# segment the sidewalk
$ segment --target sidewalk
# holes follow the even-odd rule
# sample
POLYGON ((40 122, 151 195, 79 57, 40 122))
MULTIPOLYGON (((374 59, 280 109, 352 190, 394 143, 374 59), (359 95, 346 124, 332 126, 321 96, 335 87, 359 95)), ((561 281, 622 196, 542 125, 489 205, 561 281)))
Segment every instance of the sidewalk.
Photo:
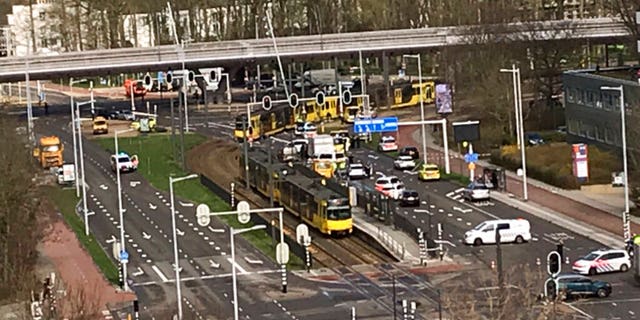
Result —
POLYGON ((57 271, 56 275, 64 285, 64 295, 61 299, 61 307, 69 314, 76 314, 80 312, 91 316, 95 319, 112 319, 109 308, 122 304, 128 304, 135 299, 135 293, 123 293, 117 292, 115 287, 106 280, 87 252, 83 249, 76 236, 57 214, 46 231, 46 236, 40 245, 40 252, 50 261, 54 264, 57 271))
MULTIPOLYGON (((605 203, 588 197, 582 191, 566 190, 558 188, 528 177, 527 180, 529 201, 525 202, 522 199, 523 195, 522 178, 507 170, 507 189, 505 193, 496 192, 492 194, 500 200, 515 207, 522 208, 531 213, 546 214, 549 221, 566 226, 570 223, 580 225, 583 229, 581 233, 589 236, 595 233, 608 237, 596 240, 608 245, 614 243, 616 248, 622 244, 622 211, 609 203, 605 203), (567 223, 558 223, 563 220, 567 223)), ((468 175, 467 166, 460 154, 450 149, 450 168, 452 172, 468 175)), ((427 139, 428 143, 430 161, 438 162, 443 156, 443 148, 435 144, 433 139, 427 139)), ((421 131, 416 126, 411 133, 412 144, 421 144, 421 131)), ((632 216, 631 221, 632 234, 640 232, 640 218, 632 216)), ((476 172, 480 172, 486 167, 496 167, 485 161, 477 162, 476 172)))

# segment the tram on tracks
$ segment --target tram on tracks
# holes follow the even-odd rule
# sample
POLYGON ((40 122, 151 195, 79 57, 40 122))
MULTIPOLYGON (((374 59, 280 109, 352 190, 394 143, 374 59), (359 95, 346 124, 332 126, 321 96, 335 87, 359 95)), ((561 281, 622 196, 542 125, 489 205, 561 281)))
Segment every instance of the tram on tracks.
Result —
MULTIPOLYGON (((273 194, 274 202, 276 202, 308 224, 322 233, 331 236, 350 235, 353 230, 353 220, 349 198, 342 195, 327 187, 324 180, 313 172, 307 173, 302 171, 310 169, 304 167, 292 166, 280 163, 274 158, 269 165, 269 156, 266 151, 258 148, 253 148, 248 152, 249 186, 264 197, 269 197, 269 177, 272 176, 273 194)), ((246 176, 244 154, 240 159, 239 165, 243 180, 246 176)))

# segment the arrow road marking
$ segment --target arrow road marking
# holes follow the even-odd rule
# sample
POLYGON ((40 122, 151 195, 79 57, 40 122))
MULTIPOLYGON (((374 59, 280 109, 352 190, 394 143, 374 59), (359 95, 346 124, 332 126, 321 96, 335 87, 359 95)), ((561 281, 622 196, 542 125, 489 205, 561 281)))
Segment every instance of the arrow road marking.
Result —
POLYGON ((103 184, 102 183, 99 187, 103 190, 108 190, 108 186, 107 186, 103 184))
POLYGON ((463 209, 455 206, 454 205, 453 210, 462 212, 463 213, 473 212, 472 211, 472 209, 463 209))
POLYGON ((185 235, 184 234, 184 232, 179 229, 176 228, 176 233, 181 236, 185 235))
POLYGON ((143 234, 143 238, 147 240, 149 240, 151 237, 151 235, 145 233, 145 232, 141 233, 143 234))
POLYGON ((369 154, 368 157, 371 158, 375 159, 376 160, 380 157, 378 156, 377 156, 369 154))
MULTIPOLYGON (((180 272, 184 269, 181 267, 179 268, 178 269, 178 273, 182 273, 180 272)), ((172 264, 173 269, 175 272, 176 268, 176 265, 174 264, 172 264)))
POLYGON ((130 181, 130 186, 134 188, 142 182, 139 181, 130 181))
POLYGON ((246 263, 253 264, 262 265, 263 263, 263 261, 258 259, 252 259, 249 257, 245 257, 244 260, 248 262, 246 263))
POLYGON ((132 277, 133 276, 135 277, 140 276, 144 274, 144 271, 139 267, 137 267, 137 271, 132 273, 132 277))
POLYGON ((152 210, 156 210, 157 208, 157 206, 156 206, 151 203, 149 203, 149 208, 152 210))
POLYGON ((210 259, 209 262, 211 267, 215 269, 218 269, 220 267, 220 263, 217 263, 210 259))
POLYGON ((168 282, 169 280, 156 265, 153 265, 152 268, 160 278, 163 282, 168 282))
POLYGON ((192 207, 195 205, 192 203, 184 203, 180 201, 179 202, 182 207, 192 207))
POLYGON ((115 236, 111 235, 111 238, 106 240, 106 243, 109 244, 114 243, 116 240, 115 236))
POLYGON ((453 247, 456 247, 456 245, 451 242, 447 240, 435 240, 433 241, 437 244, 445 244, 449 245, 453 247))
POLYGON ((211 232, 218 233, 223 233, 226 231, 223 229, 215 229, 210 226, 208 228, 211 232))

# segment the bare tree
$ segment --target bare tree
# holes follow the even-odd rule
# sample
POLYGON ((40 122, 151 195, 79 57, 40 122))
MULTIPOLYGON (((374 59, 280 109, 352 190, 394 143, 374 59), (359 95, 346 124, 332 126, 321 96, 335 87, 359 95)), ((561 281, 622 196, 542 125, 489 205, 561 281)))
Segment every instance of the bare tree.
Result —
POLYGON ((495 273, 474 273, 474 278, 467 278, 453 287, 447 289, 442 299, 444 308, 451 319, 478 320, 482 319, 503 320, 537 320, 548 319, 550 315, 556 320, 570 319, 570 313, 562 306, 560 301, 547 302, 540 299, 540 293, 542 292, 545 279, 541 273, 537 272, 527 265, 519 265, 505 272, 504 284, 500 284, 495 273))

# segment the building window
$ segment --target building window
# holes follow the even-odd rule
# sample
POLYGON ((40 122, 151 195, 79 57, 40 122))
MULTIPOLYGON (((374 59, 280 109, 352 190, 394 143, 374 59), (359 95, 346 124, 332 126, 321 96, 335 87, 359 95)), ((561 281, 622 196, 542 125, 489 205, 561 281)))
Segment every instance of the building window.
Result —
POLYGON ((605 110, 612 110, 612 96, 608 93, 602 93, 602 100, 603 106, 605 110))
POLYGON ((584 91, 579 89, 573 89, 576 91, 575 94, 577 98, 577 103, 581 105, 584 105, 585 100, 584 97, 584 91))
POLYGON ((595 98, 594 97, 595 95, 593 91, 585 91, 586 95, 586 99, 585 100, 587 105, 591 107, 593 107, 595 102, 595 98))

